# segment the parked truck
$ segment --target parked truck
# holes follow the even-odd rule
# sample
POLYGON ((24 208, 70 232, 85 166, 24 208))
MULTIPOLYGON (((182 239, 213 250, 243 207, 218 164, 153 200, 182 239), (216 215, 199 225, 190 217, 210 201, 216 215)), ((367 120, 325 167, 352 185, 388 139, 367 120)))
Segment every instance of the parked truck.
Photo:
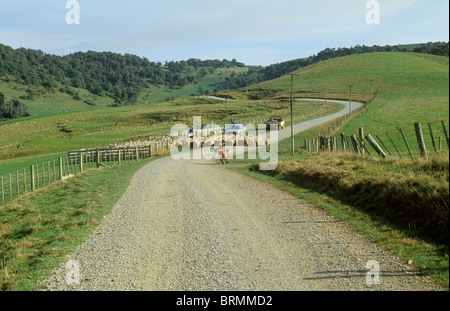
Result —
POLYGON ((278 126, 278 130, 280 130, 284 129, 285 125, 285 121, 284 121, 283 117, 279 116, 270 116, 272 117, 265 122, 268 131, 269 130, 270 130, 272 124, 274 124, 278 126))

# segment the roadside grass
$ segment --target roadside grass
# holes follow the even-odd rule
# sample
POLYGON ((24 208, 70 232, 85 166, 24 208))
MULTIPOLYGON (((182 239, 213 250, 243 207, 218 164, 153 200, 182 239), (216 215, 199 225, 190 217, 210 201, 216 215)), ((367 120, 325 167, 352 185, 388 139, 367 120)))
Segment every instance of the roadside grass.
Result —
POLYGON ((295 136, 295 155, 291 156, 291 140, 287 139, 279 142, 279 165, 275 171, 259 171, 259 160, 231 160, 228 168, 274 185, 322 209, 353 227, 357 232, 395 254, 406 263, 410 262, 425 275, 429 275, 439 284, 448 289, 449 282, 448 208, 449 176, 448 153, 428 161, 393 158, 385 160, 373 157, 348 154, 334 154, 330 153, 308 154, 299 148, 303 139, 315 136, 328 126, 326 125, 306 131, 295 136))
POLYGON ((12 159, 0 160, 0 176, 3 175, 24 169, 24 168, 28 168, 32 165, 37 165, 56 158, 61 157, 67 156, 67 151, 62 153, 48 154, 44 155, 27 157, 19 158, 12 159))
POLYGON ((0 207, 0 289, 4 291, 33 291, 41 289, 41 282, 49 277, 53 269, 63 262, 64 258, 85 241, 92 232, 101 222, 104 216, 108 214, 127 188, 132 177, 137 170, 160 157, 156 157, 149 160, 125 164, 108 168, 95 169, 87 171, 70 179, 54 183, 41 189, 23 196, 0 207))
POLYGON ((412 235, 406 234, 403 229, 398 229, 390 223, 383 219, 366 212, 362 211, 350 204, 310 188, 303 188, 279 176, 270 176, 251 169, 252 165, 234 161, 230 164, 229 168, 259 180, 266 182, 286 191, 308 202, 350 225, 360 234, 379 245, 385 249, 391 251, 401 259, 405 264, 409 262, 425 275, 430 276, 440 285, 448 290, 449 286, 449 264, 448 245, 443 245, 432 243, 412 235))

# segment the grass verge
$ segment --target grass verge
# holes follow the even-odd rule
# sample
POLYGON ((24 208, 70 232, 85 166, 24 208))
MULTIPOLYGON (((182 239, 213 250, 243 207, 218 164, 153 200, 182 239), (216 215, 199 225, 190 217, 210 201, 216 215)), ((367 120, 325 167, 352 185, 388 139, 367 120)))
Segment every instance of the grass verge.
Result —
POLYGON ((426 275, 433 277, 439 285, 449 288, 448 200, 449 192, 449 173, 448 154, 433 156, 431 161, 391 158, 384 160, 378 158, 348 154, 344 155, 322 153, 314 155, 299 149, 304 139, 316 136, 329 126, 326 124, 295 135, 296 153, 291 156, 291 140, 287 139, 279 142, 279 164, 277 170, 272 172, 258 171, 259 160, 231 160, 229 168, 259 180, 267 182, 311 203, 353 227, 357 232, 390 251, 406 262, 410 261, 426 275))
POLYGON ((108 214, 114 205, 126 190, 132 177, 137 170, 158 157, 149 160, 112 167, 87 171, 70 179, 55 183, 37 191, 21 197, 0 207, 0 289, 14 291, 32 291, 41 289, 40 282, 51 276, 51 271, 63 261, 65 256, 73 251, 86 240, 91 233, 101 222, 104 216, 108 214))

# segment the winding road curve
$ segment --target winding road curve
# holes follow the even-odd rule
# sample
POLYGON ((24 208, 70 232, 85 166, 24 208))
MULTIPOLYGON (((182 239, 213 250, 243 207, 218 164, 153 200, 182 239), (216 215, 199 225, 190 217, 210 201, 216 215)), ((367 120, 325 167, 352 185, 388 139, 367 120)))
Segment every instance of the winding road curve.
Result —
MULTIPOLYGON (((76 263, 79 268, 79 284, 67 281, 68 276, 74 277, 73 266, 66 267, 65 263, 55 270, 53 276, 44 283, 47 290, 84 290, 217 291, 242 290, 281 291, 298 291, 397 290, 440 290, 428 278, 420 276, 411 266, 400 262, 394 255, 381 249, 375 244, 360 236, 346 225, 311 205, 275 187, 229 170, 212 160, 177 160, 167 157, 151 162, 136 173, 124 195, 88 240, 66 259, 76 263)), ((331 118, 326 117, 296 125, 296 132, 331 118)))

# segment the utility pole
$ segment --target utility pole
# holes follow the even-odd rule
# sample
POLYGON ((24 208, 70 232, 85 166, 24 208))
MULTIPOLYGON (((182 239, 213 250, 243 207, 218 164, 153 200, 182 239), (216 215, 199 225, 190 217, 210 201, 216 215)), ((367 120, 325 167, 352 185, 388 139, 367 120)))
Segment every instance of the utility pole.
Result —
MULTIPOLYGON (((229 82, 227 82, 227 94, 228 92, 229 90, 229 82)), ((229 94, 228 93, 227 95, 226 100, 226 104, 228 104, 228 98, 229 94)))
POLYGON ((350 94, 349 109, 349 114, 351 114, 352 108, 352 85, 348 85, 350 89, 350 94))
POLYGON ((292 157, 294 154, 295 147, 294 144, 294 129, 293 110, 293 80, 294 76, 298 76, 298 74, 291 74, 291 92, 290 96, 291 114, 291 141, 292 157))

